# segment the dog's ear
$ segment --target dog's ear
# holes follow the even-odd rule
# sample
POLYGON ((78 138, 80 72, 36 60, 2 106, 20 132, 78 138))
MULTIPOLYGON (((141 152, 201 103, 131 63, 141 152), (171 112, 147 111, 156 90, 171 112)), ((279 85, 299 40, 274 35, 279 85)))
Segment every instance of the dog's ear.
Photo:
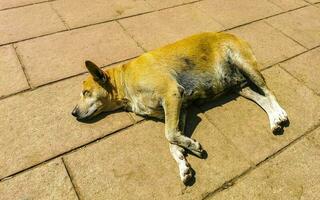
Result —
POLYGON ((88 69, 89 73, 93 76, 94 80, 100 83, 106 83, 109 79, 109 78, 106 73, 95 64, 93 62, 86 60, 88 61, 85 61, 86 68, 88 69))

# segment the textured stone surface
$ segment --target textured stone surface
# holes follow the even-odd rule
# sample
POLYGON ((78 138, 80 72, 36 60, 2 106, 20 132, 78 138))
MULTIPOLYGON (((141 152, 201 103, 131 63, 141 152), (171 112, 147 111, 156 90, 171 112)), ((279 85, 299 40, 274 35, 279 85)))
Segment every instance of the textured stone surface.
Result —
POLYGON ((282 11, 279 7, 272 3, 266 0, 260 0, 258 4, 256 1, 248 0, 243 0, 239 1, 235 0, 217 0, 213 1, 209 0, 205 0, 195 4, 201 9, 205 14, 211 17, 221 24, 228 28, 234 27, 243 24, 269 16, 276 14, 282 11))
POLYGON ((4 99, 0 101, 0 130, 2 130, 0 136, 0 178, 24 169, 60 154, 127 126, 131 124, 132 122, 127 113, 118 113, 109 115, 98 121, 93 123, 82 123, 75 120, 71 113, 78 100, 81 89, 81 83, 85 76, 82 76, 57 83, 28 92, 4 99))
POLYGON ((44 2, 49 1, 47 0, 1 0, 0 3, 0 10, 10 8, 22 6, 35 3, 44 2))
POLYGON ((92 26, 67 32, 65 32, 22 42, 17 44, 17 50, 25 67, 32 86, 36 86, 40 85, 70 76, 78 74, 85 71, 84 61, 88 59, 93 61, 100 66, 101 66, 133 57, 139 55, 142 51, 136 44, 121 28, 116 22, 109 23, 92 26))
POLYGON ((0 40, 0 44, 3 44, 21 40, 55 32, 67 29, 59 18, 57 14, 53 11, 49 4, 37 4, 39 5, 28 6, 14 9, 6 10, 0 12, 0 29, 1 35, 0 40))
POLYGON ((252 47, 259 63, 260 63, 262 68, 272 65, 295 55, 305 50, 305 48, 295 42, 281 33, 264 22, 260 21, 261 22, 256 22, 248 25, 231 30, 230 32, 246 40, 252 47))
POLYGON ((275 4, 281 8, 286 11, 287 10, 295 9, 306 5, 310 5, 305 1, 301 0, 268 0, 271 2, 275 4))
POLYGON ((179 5, 193 2, 198 1, 196 0, 174 0, 176 1, 168 0, 160 0, 162 1, 156 0, 146 0, 153 8, 157 9, 161 9, 170 7, 179 5))
POLYGON ((17 57, 14 49, 11 44, 6 46, 0 47, 0 97, 21 91, 21 90, 28 89, 29 87, 21 66, 17 57))
POLYGON ((310 6, 303 8, 287 13, 283 14, 267 19, 267 22, 273 26, 297 41, 306 47, 311 48, 320 45, 320 20, 319 22, 320 14, 320 9, 313 6, 310 6))
POLYGON ((309 136, 294 144, 279 155, 256 169, 238 181, 235 185, 228 189, 221 192, 209 199, 255 199, 289 199, 293 200, 304 199, 320 199, 320 187, 319 183, 320 175, 320 152, 319 143, 316 146, 313 141, 316 139, 320 142, 320 133, 319 129, 309 136))
POLYGON ((249 164, 232 144, 223 136, 202 116, 193 116, 188 122, 189 126, 188 129, 193 133, 192 137, 200 141, 208 153, 208 157, 205 161, 193 156, 188 156, 189 161, 196 173, 196 180, 193 186, 189 188, 185 188, 181 182, 179 176, 178 167, 169 152, 169 146, 164 135, 164 125, 160 122, 146 121, 136 125, 107 139, 71 154, 65 157, 66 164, 70 170, 71 175, 76 188, 80 191, 80 198, 87 199, 187 199, 199 199, 222 184, 227 180, 247 169, 249 164))
POLYGON ((284 134, 279 136, 273 135, 269 125, 269 121, 267 116, 261 108, 253 102, 240 97, 235 100, 228 102, 228 98, 223 98, 219 101, 208 104, 202 107, 206 115, 219 129, 227 137, 250 159, 254 162, 259 162, 275 152, 319 123, 320 119, 320 112, 318 108, 320 105, 320 99, 310 90, 277 66, 269 69, 263 72, 269 87, 275 94, 278 99, 280 105, 287 111, 290 121, 290 126, 284 130, 284 134))
POLYGON ((13 178, 0 182, 0 189, 1 199, 19 200, 24 199, 31 199, 44 200, 48 199, 55 200, 77 200, 77 197, 61 159, 58 159, 50 162, 27 171, 23 173, 18 175, 13 178))
POLYGON ((125 28, 145 49, 150 50, 162 46, 180 39, 187 36, 197 33, 207 31, 217 31, 222 29, 222 26, 205 15, 204 15, 202 11, 198 9, 193 5, 185 5, 187 6, 178 7, 151 13, 130 18, 119 21, 125 28))
POLYGON ((93 0, 89 1, 85 0, 57 0, 52 3, 53 6, 61 16, 71 28, 92 24, 123 17, 141 13, 146 12, 152 10, 151 6, 143 0, 93 0))
POLYGON ((319 155, 320 143, 319 130, 308 133, 320 125, 319 55, 320 35, 320 7, 319 0, 242 0, 91 0, 0 0, 0 191, 0 199, 78 199, 71 184, 70 177, 81 199, 169 199, 203 199, 207 197, 220 199, 319 199, 319 155), (226 29, 247 40, 253 48, 261 67, 270 67, 264 74, 269 86, 276 94, 280 103, 288 112, 291 123, 282 136, 274 136, 271 132, 267 115, 254 103, 242 98, 233 101, 227 96, 200 107, 203 114, 193 107, 187 122, 186 134, 198 140, 208 152, 207 160, 190 155, 186 157, 196 172, 196 181, 187 188, 181 183, 177 165, 171 156, 164 134, 164 124, 142 118, 131 113, 119 112, 108 115, 102 115, 89 123, 82 123, 75 120, 70 113, 79 98, 81 83, 86 75, 70 78, 86 71, 83 61, 92 60, 100 66, 113 67, 112 63, 117 63, 137 56, 146 51, 159 47, 193 34, 205 31, 221 31, 226 29), (253 167, 262 160, 266 160, 255 169, 248 172, 249 166, 253 167), (33 88, 28 91, 18 92, 29 88, 24 71, 33 88), (230 186, 230 189, 210 195, 215 191, 230 186), (66 172, 61 156, 66 163, 70 173, 66 172), (227 182, 234 179, 239 180, 234 184, 227 182), (292 141, 297 138, 302 141, 292 141))
POLYGON ((301 81, 314 91, 319 95, 320 95, 320 81, 319 83, 320 71, 319 67, 320 65, 320 48, 316 48, 316 49, 310 51, 306 53, 280 64, 281 66, 296 78, 301 81))

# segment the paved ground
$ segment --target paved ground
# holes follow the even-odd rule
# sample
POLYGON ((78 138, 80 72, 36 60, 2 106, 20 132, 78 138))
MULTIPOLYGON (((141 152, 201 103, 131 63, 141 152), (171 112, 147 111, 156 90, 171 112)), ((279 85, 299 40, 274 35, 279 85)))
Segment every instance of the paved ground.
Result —
POLYGON ((107 0, 0 0, 0 190, 0 199, 151 199, 320 199, 320 90, 320 0, 199 0, 107 0), (164 123, 143 119, 132 114, 121 112, 105 116, 93 123, 79 123, 70 114, 79 94, 81 81, 85 77, 84 59, 91 59, 103 67, 132 59, 144 52, 200 31, 226 31, 237 34, 249 41, 262 65, 261 69, 268 83, 289 115, 291 123, 282 136, 276 136, 271 133, 266 114, 255 104, 242 98, 226 97, 210 104, 191 108, 188 129, 188 134, 202 143, 208 154, 208 158, 203 160, 190 155, 188 159, 196 172, 196 180, 192 186, 186 187, 180 182, 177 165, 171 157, 164 135, 164 123))

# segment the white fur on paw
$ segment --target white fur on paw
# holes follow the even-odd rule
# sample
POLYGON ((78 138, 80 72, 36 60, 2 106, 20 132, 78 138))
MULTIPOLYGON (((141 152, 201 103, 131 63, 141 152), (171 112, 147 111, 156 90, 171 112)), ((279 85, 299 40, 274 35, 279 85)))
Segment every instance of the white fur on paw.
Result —
POLYGON ((283 123, 288 121, 288 117, 286 112, 280 107, 278 107, 278 108, 275 112, 274 111, 270 117, 269 115, 269 117, 271 128, 274 131, 276 131, 282 128, 282 125, 283 123))
POLYGON ((179 165, 180 175, 182 182, 186 184, 192 177, 192 172, 190 167, 187 163, 183 163, 179 165))

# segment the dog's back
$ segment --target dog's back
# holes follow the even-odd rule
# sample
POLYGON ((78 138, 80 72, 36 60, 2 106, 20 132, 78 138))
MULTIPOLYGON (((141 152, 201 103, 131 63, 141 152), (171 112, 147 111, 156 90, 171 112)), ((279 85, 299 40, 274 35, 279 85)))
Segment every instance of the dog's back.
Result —
POLYGON ((244 48, 243 41, 230 34, 224 33, 202 33, 187 38, 145 54, 127 65, 128 74, 135 74, 135 82, 131 82, 135 88, 140 87, 159 87, 160 83, 165 85, 167 79, 175 79, 177 84, 179 84, 184 90, 185 101, 195 100, 194 99, 211 97, 222 92, 226 89, 231 87, 244 81, 245 79, 239 69, 233 65, 231 57, 235 48, 239 51, 244 48), (134 69, 138 67, 140 69, 134 69))

